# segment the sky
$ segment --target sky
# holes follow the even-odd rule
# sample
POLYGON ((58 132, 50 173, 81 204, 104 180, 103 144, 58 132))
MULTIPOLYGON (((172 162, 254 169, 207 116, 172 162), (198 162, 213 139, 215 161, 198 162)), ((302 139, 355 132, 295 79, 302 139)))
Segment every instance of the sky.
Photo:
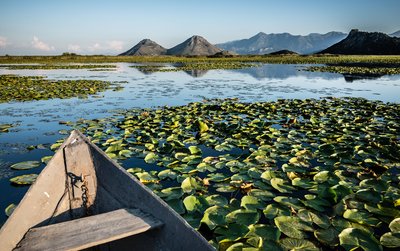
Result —
POLYGON ((148 38, 169 49, 194 35, 201 35, 213 44, 252 37, 259 32, 272 33, 288 32, 296 35, 306 35, 310 33, 326 33, 330 31, 349 32, 353 27, 365 31, 376 31, 391 33, 400 30, 400 0, 246 0, 149 0, 145 1, 123 0, 0 0, 0 55, 58 55, 64 52, 72 52, 80 54, 99 54, 112 55, 124 52, 144 38, 148 38))

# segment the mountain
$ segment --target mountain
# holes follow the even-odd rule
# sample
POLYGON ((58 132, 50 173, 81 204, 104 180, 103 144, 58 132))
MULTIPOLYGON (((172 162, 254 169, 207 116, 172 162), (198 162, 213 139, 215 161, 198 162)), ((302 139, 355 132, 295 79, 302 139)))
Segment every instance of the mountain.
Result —
POLYGON ((331 32, 324 34, 312 33, 305 36, 297 35, 293 35, 289 33, 268 34, 261 32, 250 38, 239 40, 219 44, 215 45, 221 49, 233 51, 240 54, 266 54, 277 51, 284 50, 290 50, 302 54, 307 54, 316 52, 326 48, 336 43, 345 38, 346 34, 339 32, 331 32))
POLYGON ((172 48, 167 50, 167 54, 169 55, 198 56, 210 56, 222 51, 220 48, 218 48, 210 43, 204 38, 200 36, 192 36, 192 37, 183 42, 184 43, 179 44, 172 48))
POLYGON ((392 37, 399 37, 400 39, 400 30, 393 33, 389 35, 392 37))
POLYGON ((298 53, 288 50, 278 50, 280 51, 275 51, 268 54, 270 55, 299 55, 298 53))
POLYGON ((322 54, 326 53, 333 54, 358 55, 400 55, 400 38, 395 37, 391 37, 386 34, 378 32, 365 32, 353 29, 346 38, 339 42, 320 52, 322 54))
POLYGON ((167 50, 168 49, 166 49, 155 42, 149 39, 143 39, 137 44, 133 47, 127 51, 119 55, 122 56, 132 55, 139 56, 149 56, 162 55, 166 54, 167 50))

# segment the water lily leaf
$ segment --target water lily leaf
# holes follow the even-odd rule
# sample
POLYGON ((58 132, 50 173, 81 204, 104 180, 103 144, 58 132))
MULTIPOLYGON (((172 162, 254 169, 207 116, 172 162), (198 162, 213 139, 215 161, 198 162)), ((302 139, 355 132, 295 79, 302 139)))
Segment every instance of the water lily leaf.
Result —
POLYGON ((276 204, 269 204, 263 211, 264 214, 267 219, 273 219, 277 216, 290 216, 291 214, 290 209, 286 207, 281 206, 276 204))
POLYGON ((339 234, 339 238, 340 244, 345 250, 353 250, 359 247, 366 251, 371 251, 382 250, 382 247, 377 239, 369 232, 364 231, 356 228, 346 228, 339 234))
POLYGON ((40 164, 40 162, 38 161, 26 161, 22 162, 16 163, 12 165, 11 164, 11 168, 17 170, 26 170, 34 168, 39 166, 40 164))
POLYGON ((185 213, 185 209, 183 203, 181 199, 173 199, 166 201, 169 206, 175 211, 179 214, 183 214, 185 213))
POLYGON ((251 189, 251 190, 248 194, 248 195, 253 196, 260 200, 266 201, 270 201, 271 199, 271 198, 275 197, 275 194, 267 190, 257 189, 251 189))
POLYGON ((198 183, 195 178, 191 177, 188 177, 182 182, 181 187, 183 191, 183 192, 187 193, 191 193, 198 189, 200 187, 198 183))
POLYGON ((158 197, 159 196, 165 200, 168 201, 168 200, 177 199, 181 198, 183 195, 183 191, 181 187, 169 187, 171 188, 166 188, 160 191, 160 193, 158 193, 158 197))
POLYGON ((158 181, 158 179, 149 173, 147 172, 141 172, 139 173, 135 173, 135 174, 139 179, 141 183, 146 184, 156 182, 158 181))
POLYGON ((295 190, 295 189, 287 184, 284 179, 278 178, 272 178, 270 181, 273 188, 274 188, 280 192, 283 193, 289 193, 291 191, 295 190))
POLYGON ((162 180, 169 178, 170 179, 174 180, 177 176, 176 172, 173 171, 169 169, 165 169, 167 170, 163 170, 158 173, 158 177, 162 180))
POLYGON ((192 155, 202 155, 202 150, 197 146, 189 146, 189 150, 192 155))
POLYGON ((348 209, 344 212, 343 216, 344 218, 357 223, 372 226, 376 226, 380 221, 379 219, 372 217, 372 215, 366 212, 358 210, 359 209, 348 209))
POLYGON ((390 232, 383 234, 380 239, 380 243, 384 246, 390 248, 399 248, 400 246, 400 233, 397 233, 390 232))
POLYGON ((314 235, 317 239, 320 242, 330 246, 335 246, 339 244, 339 240, 338 236, 340 232, 335 229, 336 228, 330 227, 326 229, 318 229, 314 231, 314 235))
POLYGON ((215 229, 217 226, 221 226, 226 225, 226 223, 225 216, 229 213, 228 209, 220 206, 213 206, 208 208, 204 211, 204 215, 201 221, 202 223, 206 224, 209 228, 211 230, 215 229))
POLYGON ((222 236, 218 236, 217 239, 219 241, 224 239, 231 240, 235 240, 242 237, 243 236, 249 231, 248 227, 244 225, 236 223, 231 223, 233 224, 229 224, 225 227, 217 227, 214 231, 215 234, 221 235, 222 236))
POLYGON ((260 217, 259 213, 256 211, 244 209, 238 209, 226 215, 226 221, 229 223, 237 223, 245 225, 249 225, 257 223, 260 217))
POLYGON ((5 213, 8 218, 13 212, 17 206, 18 205, 11 203, 13 204, 8 205, 5 210, 5 213))
POLYGON ((314 175, 313 180, 319 183, 321 183, 325 182, 329 179, 330 173, 329 171, 322 171, 314 175))
POLYGON ((391 232, 396 233, 400 233, 400 218, 398 218, 394 219, 389 225, 389 229, 390 227, 391 232))
POLYGON ((282 205, 293 208, 294 209, 298 210, 302 208, 303 208, 303 206, 300 201, 299 199, 291 197, 282 196, 278 196, 273 199, 273 200, 277 202, 282 205))
POLYGON ((45 164, 46 164, 51 160, 53 156, 45 156, 41 158, 41 162, 45 164))
POLYGON ((209 130, 209 128, 207 124, 203 121, 198 120, 197 122, 198 122, 199 129, 200 133, 203 133, 209 130))
POLYGON ((144 160, 145 160, 146 163, 150 164, 155 162, 159 159, 158 155, 154 154, 156 153, 151 152, 147 154, 144 160))
POLYGON ((10 181, 12 183, 16 185, 30 185, 35 182, 36 179, 38 175, 36 174, 26 174, 28 175, 23 175, 11 178, 10 181))
POLYGON ((261 209, 265 207, 265 204, 261 201, 259 201, 256 197, 247 195, 248 196, 243 196, 241 200, 241 207, 246 208, 244 209, 252 210, 261 209))
POLYGON ((54 151, 58 149, 62 144, 62 142, 58 142, 60 143, 55 143, 50 146, 50 149, 54 151))
POLYGON ((280 243, 286 250, 297 251, 295 250, 304 251, 319 251, 320 249, 316 247, 313 243, 307 240, 291 238, 285 238, 281 240, 280 239, 280 243))
POLYGON ((274 219, 275 224, 279 229, 280 231, 289 237, 298 239, 302 239, 307 238, 307 234, 302 231, 313 231, 312 225, 308 223, 303 221, 296 217, 290 216, 279 216, 274 219))
POLYGON ((228 174, 220 173, 210 173, 212 174, 208 174, 207 177, 208 177, 210 181, 217 182, 221 182, 225 181, 229 179, 229 175, 228 174))
POLYGON ((175 158, 179 160, 181 160, 188 156, 188 154, 186 153, 179 152, 175 153, 175 158))
POLYGON ((378 203, 382 200, 382 196, 378 192, 371 188, 367 189, 362 189, 357 191, 355 195, 356 198, 363 201, 368 202, 375 203, 373 204, 378 203))
POLYGON ((209 205, 213 206, 215 205, 220 206, 224 206, 228 205, 228 199, 227 201, 226 197, 216 194, 208 196, 207 195, 206 199, 209 205))
POLYGON ((247 228, 249 228, 249 232, 244 236, 245 238, 256 237, 254 236, 260 237, 264 240, 271 241, 278 241, 281 235, 281 233, 277 227, 269 225, 261 224, 254 224, 256 225, 251 225, 247 228))
POLYGON ((306 222, 312 222, 324 229, 327 229, 331 225, 329 217, 324 214, 322 214, 310 211, 311 210, 302 209, 298 211, 297 216, 302 220, 306 222))
POLYGON ((184 214, 183 217, 191 226, 195 229, 199 228, 201 219, 201 215, 197 214, 184 214))
POLYGON ((187 211, 190 213, 195 211, 204 212, 204 211, 208 206, 208 204, 206 200, 203 196, 199 196, 189 195, 183 201, 183 203, 187 211))

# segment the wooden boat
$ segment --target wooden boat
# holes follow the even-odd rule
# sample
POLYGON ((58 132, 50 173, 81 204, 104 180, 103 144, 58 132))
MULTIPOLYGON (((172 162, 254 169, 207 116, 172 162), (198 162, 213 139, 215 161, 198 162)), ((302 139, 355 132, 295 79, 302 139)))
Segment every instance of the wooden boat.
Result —
POLYGON ((212 246, 178 214, 140 182, 106 155, 79 132, 75 130, 63 144, 36 180, 8 220, 0 230, 0 250, 150 250, 215 250, 212 246))

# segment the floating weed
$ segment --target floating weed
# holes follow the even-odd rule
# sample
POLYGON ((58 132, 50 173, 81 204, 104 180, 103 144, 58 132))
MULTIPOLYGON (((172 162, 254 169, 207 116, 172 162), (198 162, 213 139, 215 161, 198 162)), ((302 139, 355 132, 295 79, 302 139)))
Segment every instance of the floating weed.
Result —
POLYGON ((36 179, 38 175, 36 174, 25 174, 27 175, 23 175, 11 178, 10 181, 12 184, 17 185, 31 185, 36 179))
MULTIPOLYGON (((196 71, 203 71, 219 69, 240 69, 244 68, 255 67, 259 65, 254 63, 234 62, 226 62, 222 61, 216 62, 199 62, 179 62, 172 65, 173 67, 166 65, 156 65, 152 64, 144 65, 134 65, 129 67, 136 68, 141 71, 145 73, 158 72, 168 72, 185 71, 189 72, 196 71)), ((196 73, 193 74, 197 75, 196 73)))
POLYGON ((92 69, 90 70, 95 71, 114 70, 116 67, 116 65, 94 64, 40 64, 30 65, 17 64, 13 65, 0 65, 0 67, 9 69, 10 70, 52 70, 61 69, 65 70, 72 69, 92 69))
MULTIPOLYGON (((51 80, 41 76, 27 76, 5 75, 0 75, 0 103, 14 101, 20 101, 43 100, 58 98, 62 99, 76 97, 86 97, 89 95, 93 95, 108 89, 116 89, 120 88, 120 85, 116 83, 113 84, 109 82, 97 80, 51 80)), ((9 127, 3 124, 0 128, 0 132, 7 131, 9 127)))
MULTIPOLYGON (((379 250, 384 247, 398 247, 398 227, 400 192, 399 186, 400 160, 400 105, 356 98, 299 99, 282 99, 272 102, 242 103, 232 99, 197 102, 179 107, 161 107, 157 109, 135 109, 116 112, 114 117, 94 120, 78 120, 74 126, 84 132, 99 146, 119 162, 138 161, 141 167, 128 169, 179 213, 193 226, 206 236, 222 250, 238 248, 311 250, 343 248, 348 249, 359 248, 379 250)), ((60 145, 61 141, 52 146, 54 150, 60 145)))

